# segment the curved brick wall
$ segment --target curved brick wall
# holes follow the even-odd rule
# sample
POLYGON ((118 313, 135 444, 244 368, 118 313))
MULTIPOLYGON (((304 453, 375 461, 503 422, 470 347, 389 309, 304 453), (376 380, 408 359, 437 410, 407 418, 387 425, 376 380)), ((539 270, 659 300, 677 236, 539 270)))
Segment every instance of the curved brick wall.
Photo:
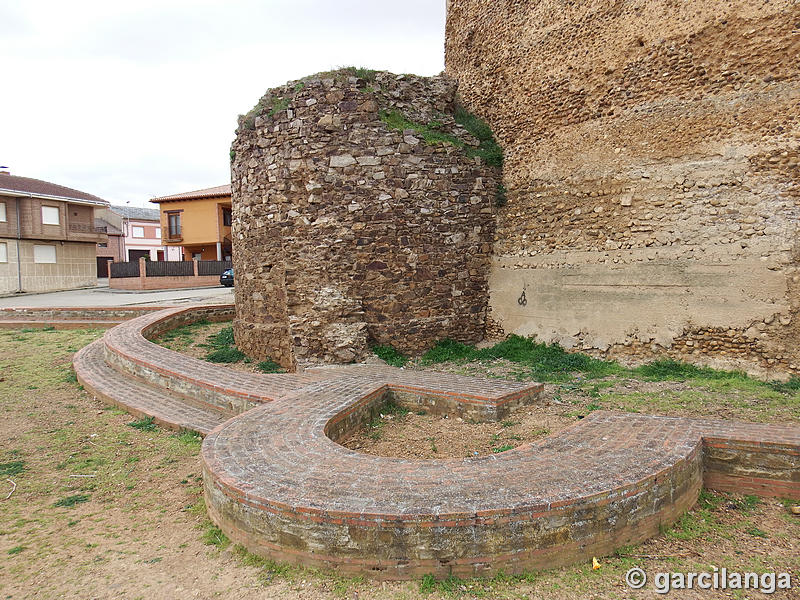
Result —
POLYGON ((275 559, 389 578, 404 578, 430 573, 440 576, 515 572, 585 560, 656 534, 693 503, 702 484, 714 489, 800 499, 800 430, 795 427, 596 412, 574 426, 540 442, 492 456, 459 460, 409 460, 369 456, 340 447, 335 440, 374 418, 387 396, 411 408, 452 414, 478 420, 501 420, 515 404, 535 401, 542 385, 373 366, 311 369, 304 374, 259 375, 239 372, 188 357, 151 343, 144 337, 200 318, 223 319, 230 316, 231 306, 169 309, 123 323, 77 353, 73 361, 78 379, 90 393, 171 428, 186 428, 208 434, 202 448, 205 494, 210 517, 233 539, 253 551, 275 559))
POLYGON ((611 354, 643 356, 651 351, 764 371, 777 370, 800 373, 800 315, 800 250, 797 225, 800 217, 800 68, 800 5, 793 1, 757 2, 711 0, 702 2, 588 0, 584 2, 493 0, 449 0, 445 64, 467 106, 489 121, 505 149, 504 182, 509 190, 509 203, 499 212, 489 307, 496 328, 611 354), (528 303, 517 304, 524 289, 528 303))
POLYGON ((381 111, 394 111, 417 124, 440 123, 439 130, 457 137, 470 147, 478 142, 453 120, 455 86, 451 80, 378 73, 368 80, 356 78, 344 71, 316 76, 269 91, 249 115, 242 117, 232 149, 232 176, 234 265, 237 273, 235 336, 239 347, 254 357, 270 357, 291 370, 297 361, 348 362, 364 358, 368 344, 389 344, 405 352, 421 352, 445 336, 472 343, 484 338, 497 171, 453 144, 427 143, 415 131, 392 129, 381 118, 381 111))

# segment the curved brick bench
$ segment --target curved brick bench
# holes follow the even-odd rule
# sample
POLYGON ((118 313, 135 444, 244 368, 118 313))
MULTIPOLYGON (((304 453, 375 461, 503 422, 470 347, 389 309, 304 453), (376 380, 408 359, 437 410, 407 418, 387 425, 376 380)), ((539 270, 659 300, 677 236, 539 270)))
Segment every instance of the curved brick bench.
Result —
POLYGON ((260 554, 280 560, 401 579, 426 573, 468 575, 554 566, 612 552, 614 548, 655 535, 694 503, 701 487, 800 498, 800 428, 597 412, 570 428, 543 441, 494 456, 456 460, 407 460, 369 456, 348 450, 334 441, 376 415, 386 398, 413 408, 486 420, 502 419, 514 406, 535 399, 542 386, 370 366, 310 370, 302 374, 264 375, 241 373, 178 354, 149 342, 146 337, 196 319, 229 319, 232 307, 169 309, 122 323, 75 356, 76 373, 87 389, 138 414, 152 415, 164 424, 208 433, 202 449, 206 503, 212 519, 235 541, 260 554))

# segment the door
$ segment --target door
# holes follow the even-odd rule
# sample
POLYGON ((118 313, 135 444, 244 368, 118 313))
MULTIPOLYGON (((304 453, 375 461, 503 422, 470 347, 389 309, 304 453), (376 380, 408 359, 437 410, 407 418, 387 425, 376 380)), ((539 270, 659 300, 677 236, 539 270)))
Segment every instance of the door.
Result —
POLYGON ((109 262, 113 259, 110 257, 97 257, 97 278, 109 278, 109 262))

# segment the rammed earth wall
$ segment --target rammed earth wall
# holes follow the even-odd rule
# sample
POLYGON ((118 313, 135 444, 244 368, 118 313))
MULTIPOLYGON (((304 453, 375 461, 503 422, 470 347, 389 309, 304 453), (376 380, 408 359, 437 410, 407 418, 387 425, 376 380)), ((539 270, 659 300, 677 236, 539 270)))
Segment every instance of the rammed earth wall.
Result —
POLYGON ((473 343, 484 337, 488 294, 487 287, 494 230, 494 208, 499 172, 471 152, 479 142, 454 121, 455 85, 451 80, 366 72, 362 79, 347 71, 319 75, 268 91, 251 113, 242 117, 232 149, 233 249, 236 284, 235 334, 238 347, 254 357, 269 357, 292 370, 298 361, 347 362, 365 357, 370 344, 391 345, 404 352, 419 353, 443 337, 473 343), (424 125, 457 143, 427 143, 411 124, 424 125))
POLYGON ((745 367, 749 370, 800 373, 800 249, 798 231, 800 188, 800 4, 787 0, 756 2, 711 0, 700 2, 587 0, 583 2, 494 0, 449 0, 446 39, 446 72, 459 81, 459 93, 468 108, 488 120, 505 151, 504 178, 509 200, 499 213, 490 287, 490 320, 496 333, 536 334, 540 339, 611 355, 663 353, 690 360, 745 367))

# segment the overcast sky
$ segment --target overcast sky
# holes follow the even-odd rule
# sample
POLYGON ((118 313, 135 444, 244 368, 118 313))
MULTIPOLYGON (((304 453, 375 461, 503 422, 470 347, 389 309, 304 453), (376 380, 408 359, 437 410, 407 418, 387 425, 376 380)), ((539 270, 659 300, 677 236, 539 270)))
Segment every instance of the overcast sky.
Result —
POLYGON ((443 71, 445 0, 233 0, 216 2, 199 0, 75 1, 0 0, 0 51, 3 86, 0 92, 0 165, 9 167, 12 174, 42 179, 95 194, 115 204, 147 205, 149 198, 218 185, 229 182, 229 153, 238 114, 247 113, 267 89, 318 71, 351 65, 426 75, 443 71))

